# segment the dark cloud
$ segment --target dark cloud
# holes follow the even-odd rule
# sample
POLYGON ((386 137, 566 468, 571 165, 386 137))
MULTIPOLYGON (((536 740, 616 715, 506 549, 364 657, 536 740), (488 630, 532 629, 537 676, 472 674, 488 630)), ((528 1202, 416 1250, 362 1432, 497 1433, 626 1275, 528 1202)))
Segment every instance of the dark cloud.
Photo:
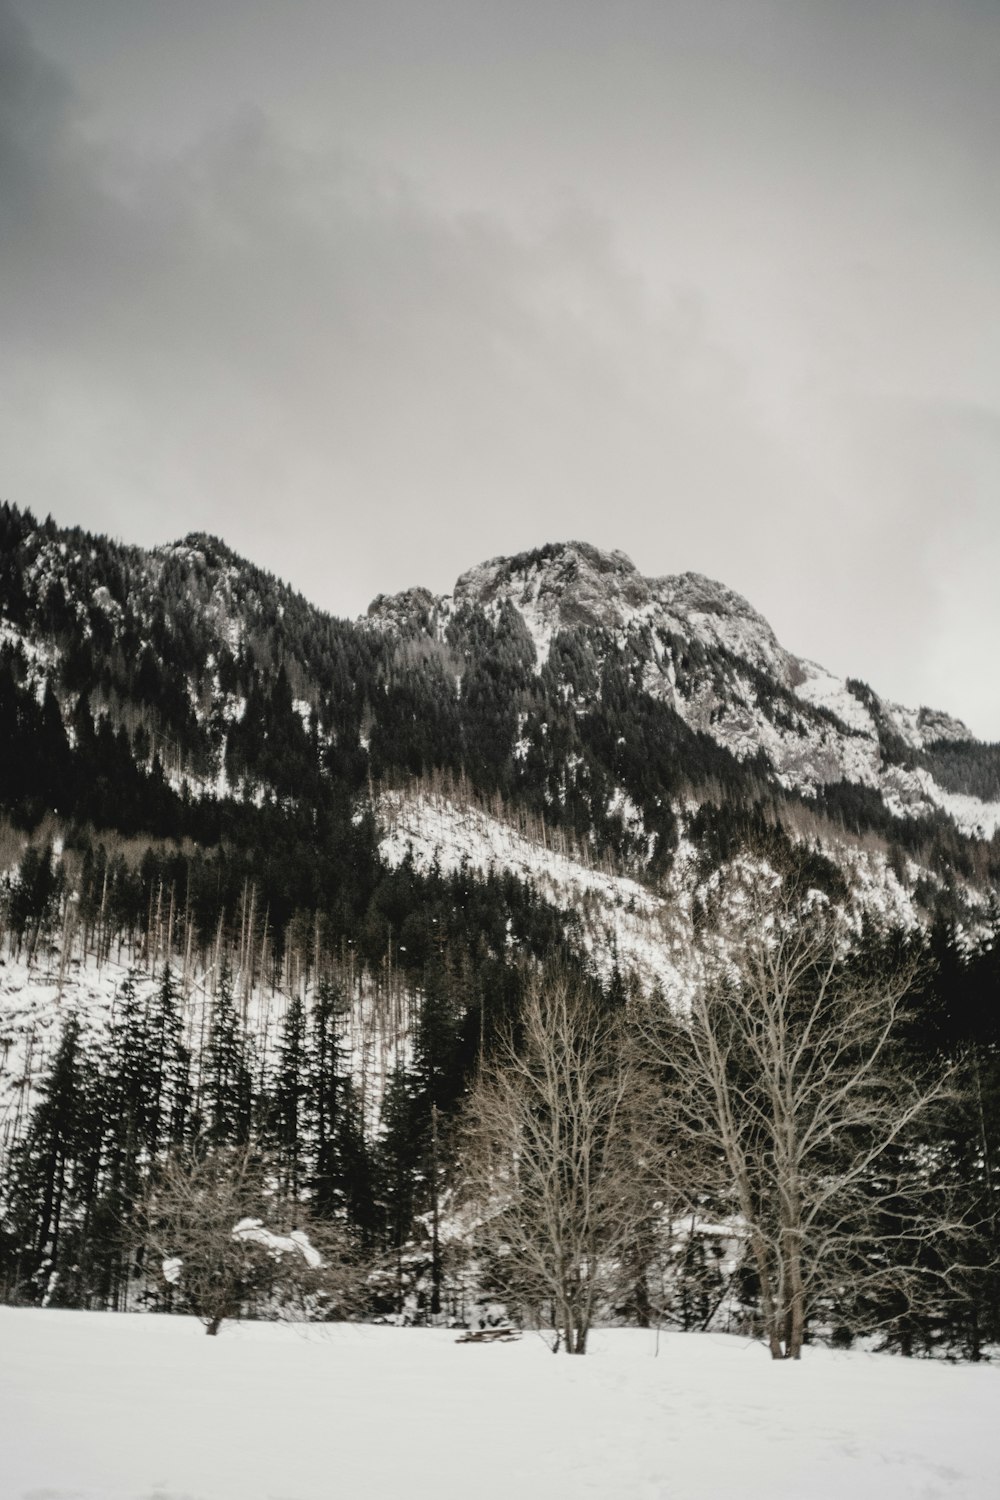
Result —
POLYGON ((980 597, 981 559, 998 551, 996 420, 1000 397, 989 313, 999 310, 1000 222, 984 129, 1000 119, 984 58, 998 30, 982 7, 780 5, 775 3, 512 7, 460 4, 297 5, 287 15, 259 3, 66 6, 37 0, 22 13, 62 67, 47 62, 11 7, 0 4, 0 212, 4 289, 0 320, 0 436, 6 495, 33 508, 146 542, 210 528, 339 612, 360 611, 373 593, 421 581, 441 590, 478 558, 571 534, 628 550, 648 573, 694 568, 724 578, 769 615, 788 644, 901 699, 934 700, 1000 736, 1000 704, 974 642, 997 637, 998 605, 980 597))
POLYGON ((388 544, 380 514, 419 536, 451 526, 456 566, 469 560, 462 533, 482 534, 482 511, 493 513, 494 548, 545 505, 549 524, 580 530, 580 518, 625 480, 659 498, 633 464, 653 443, 692 467, 715 446, 702 411, 704 396, 739 384, 729 362, 711 348, 690 298, 657 312, 638 281, 619 265, 606 222, 571 202, 558 207, 530 239, 485 215, 443 216, 401 184, 343 155, 294 149, 260 113, 250 113, 180 157, 153 164, 70 147, 71 118, 36 133, 28 175, 41 189, 37 211, 59 236, 16 235, 8 270, 15 292, 6 336, 46 369, 47 397, 36 413, 39 428, 58 412, 90 430, 115 422, 118 438, 92 467, 67 450, 62 507, 112 477, 123 530, 130 507, 143 530, 164 525, 163 506, 187 514, 209 505, 221 524, 245 529, 247 507, 254 510, 253 532, 286 534, 290 510, 302 527, 333 515, 376 549, 388 544), (146 453, 153 469, 128 496, 117 462, 139 481, 146 453), (266 483, 247 471, 263 464, 266 483))

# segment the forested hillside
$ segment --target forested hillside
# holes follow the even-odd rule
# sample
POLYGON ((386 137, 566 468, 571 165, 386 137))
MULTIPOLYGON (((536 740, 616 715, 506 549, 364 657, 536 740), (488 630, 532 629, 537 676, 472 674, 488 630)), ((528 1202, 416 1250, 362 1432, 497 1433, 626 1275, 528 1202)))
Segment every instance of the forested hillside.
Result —
MULTIPOLYGON (((362 1306, 388 1315, 461 1313, 477 1285, 461 1240, 465 1101, 523 1018, 525 998, 551 966, 606 1017, 686 1003, 685 952, 712 925, 719 872, 750 860, 845 913, 857 962, 877 973, 904 949, 914 974, 899 1043, 925 1072, 956 1067, 956 1090, 929 1122, 941 1175, 960 1193, 972 1243, 966 1278, 928 1309, 894 1309, 897 1342, 951 1340, 977 1352, 996 1329, 994 1165, 1000 1142, 997 1011, 1000 755, 942 714, 907 713, 788 655, 745 602, 703 579, 642 580, 627 560, 573 543, 474 569, 445 600, 420 590, 374 603, 365 621, 335 620, 207 535, 143 552, 2 506, 0 510, 0 1165, 0 1283, 6 1298, 111 1308, 172 1298, 144 1260, 149 1185, 176 1152, 258 1151, 285 1209, 343 1230, 366 1268, 362 1306)), ((611 1300, 615 1317, 648 1320, 654 1261, 669 1284, 659 1312, 694 1327, 723 1307, 751 1319, 759 1288, 739 1271, 732 1238, 703 1227, 723 1212, 707 1195, 687 1234, 650 1247, 611 1300)))

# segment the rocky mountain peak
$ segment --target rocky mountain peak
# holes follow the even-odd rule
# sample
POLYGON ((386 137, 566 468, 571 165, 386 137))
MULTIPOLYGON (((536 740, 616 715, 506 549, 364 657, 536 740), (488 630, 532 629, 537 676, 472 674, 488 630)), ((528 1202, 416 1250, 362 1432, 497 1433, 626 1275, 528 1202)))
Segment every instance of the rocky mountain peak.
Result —
POLYGON ((559 630, 585 626, 620 631, 634 624, 651 623, 717 644, 775 674, 784 685, 793 686, 797 676, 794 659, 782 649, 767 621, 739 594, 720 583, 694 572, 659 578, 645 578, 623 551, 605 552, 585 542, 569 541, 513 556, 493 559, 463 573, 455 585, 454 599, 491 609, 506 599, 521 613, 543 659, 551 639, 559 630))
POLYGON ((507 601, 522 615, 544 658, 550 639, 558 630, 589 626, 618 631, 640 622, 656 623, 721 644, 792 681, 795 677, 794 660, 781 648, 768 622, 739 593, 695 571, 658 578, 644 577, 624 551, 604 551, 586 542, 571 540, 508 556, 495 557, 465 571, 457 580, 451 598, 438 601, 423 588, 411 588, 393 596, 379 595, 368 608, 368 619, 405 633, 426 618, 433 605, 477 605, 491 612, 507 601))
POLYGON ((495 558, 465 572, 455 583, 454 602, 477 604, 489 610, 507 600, 520 613, 534 641, 540 660, 544 660, 552 637, 561 630, 583 627, 620 628, 651 600, 650 586, 627 556, 620 551, 606 552, 584 542, 570 541, 507 557, 495 558))
POLYGON ((916 727, 924 743, 957 742, 971 742, 974 738, 972 732, 964 722, 943 711, 922 706, 916 713, 916 727))
POLYGON ((519 608, 526 604, 536 605, 547 615, 560 615, 560 624, 614 624, 615 605, 623 600, 634 607, 648 599, 648 581, 642 578, 631 559, 621 551, 605 552, 587 543, 569 540, 512 556, 495 558, 464 572, 455 584, 455 600, 489 606, 506 596, 519 608))
POLYGON ((391 629, 399 635, 410 635, 415 630, 427 629, 433 612, 439 601, 425 588, 416 586, 391 595, 380 594, 370 604, 367 611, 367 622, 391 629))
POLYGON ((368 620, 400 638, 446 632, 449 616, 462 605, 479 607, 495 619, 507 608, 517 612, 533 642, 537 668, 544 666, 556 635, 584 628, 614 636, 642 667, 642 690, 652 699, 666 701, 692 730, 706 735, 740 761, 763 754, 778 785, 814 798, 824 786, 847 784, 879 792, 893 816, 926 816, 943 811, 976 836, 1000 826, 1000 806, 989 774, 958 773, 938 755, 933 766, 943 782, 936 782, 920 759, 932 745, 972 742, 968 729, 949 715, 927 709, 911 710, 884 701, 862 683, 844 680, 785 649, 764 617, 740 593, 697 572, 646 578, 622 551, 604 551, 586 542, 568 541, 484 562, 460 575, 452 595, 438 599, 419 588, 373 601, 368 620))
POLYGON ((678 613, 686 615, 727 616, 743 619, 772 640, 777 640, 768 622, 743 596, 719 582, 699 573, 690 572, 655 580, 654 586, 665 604, 678 613))

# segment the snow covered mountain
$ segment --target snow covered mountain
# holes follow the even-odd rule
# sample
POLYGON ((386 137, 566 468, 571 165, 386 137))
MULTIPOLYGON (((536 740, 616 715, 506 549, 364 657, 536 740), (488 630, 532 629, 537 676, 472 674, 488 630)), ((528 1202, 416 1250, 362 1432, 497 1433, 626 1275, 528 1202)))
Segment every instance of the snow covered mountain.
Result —
MULTIPOLYGON (((1000 876, 1000 747, 980 744, 947 713, 887 703, 862 681, 839 679, 781 645, 766 621, 738 594, 698 574, 646 579, 625 555, 570 541, 472 567, 443 598, 420 587, 374 601, 361 621, 335 620, 213 538, 199 535, 149 551, 121 546, 3 506, 0 510, 0 727, 9 768, 1 798, 16 822, 31 828, 47 810, 68 821, 131 836, 187 837, 206 850, 228 837, 245 848, 244 879, 259 879, 253 818, 277 819, 291 846, 294 826, 332 818, 354 861, 385 861, 387 845, 377 827, 391 790, 394 821, 408 799, 416 816, 429 793, 559 837, 588 860, 657 888, 683 849, 692 846, 706 868, 774 827, 800 846, 809 839, 843 870, 876 851, 925 910, 940 898, 984 900, 1000 876)), ((314 893, 275 890, 271 909, 315 904, 314 893)))
POLYGON ((697 573, 647 579, 622 552, 601 552, 586 543, 571 542, 511 558, 497 558, 466 571, 457 581, 452 595, 436 599, 422 589, 374 601, 368 617, 396 631, 446 634, 447 623, 463 607, 477 607, 497 621, 506 605, 517 613, 531 639, 539 668, 548 660, 554 640, 583 636, 600 659, 611 651, 631 659, 641 671, 640 690, 668 704, 693 729, 704 732, 742 762, 763 755, 778 785, 813 798, 819 788, 841 782, 877 791, 886 809, 895 817, 917 817, 942 811, 965 833, 990 839, 1000 825, 1000 785, 984 797, 960 789, 973 781, 957 772, 963 756, 934 754, 943 747, 966 746, 969 768, 976 758, 969 729, 947 713, 925 708, 913 710, 882 700, 862 682, 839 679, 815 663, 796 657, 779 643, 767 621, 739 594, 697 573))

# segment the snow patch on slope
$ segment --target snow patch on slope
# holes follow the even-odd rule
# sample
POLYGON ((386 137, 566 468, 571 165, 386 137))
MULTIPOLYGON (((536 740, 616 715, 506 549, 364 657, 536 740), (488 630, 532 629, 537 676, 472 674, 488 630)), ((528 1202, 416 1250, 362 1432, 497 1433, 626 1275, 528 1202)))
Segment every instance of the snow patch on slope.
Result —
POLYGON ((678 993, 680 980, 667 935, 669 902, 630 877, 607 873, 535 842, 515 828, 477 808, 458 805, 441 796, 423 792, 412 795, 392 791, 382 796, 379 811, 385 831, 379 847, 384 860, 396 867, 410 854, 418 870, 429 870, 435 863, 446 872, 458 871, 465 864, 485 873, 491 870, 509 872, 533 886, 543 898, 579 919, 582 941, 600 977, 607 982, 617 963, 622 971, 632 971, 647 990, 658 984, 668 995, 678 993))
POLYGON ((939 809, 951 818, 963 834, 980 839, 989 839, 1000 830, 1000 803, 987 803, 972 795, 950 792, 939 786, 927 770, 920 768, 909 770, 898 767, 887 767, 882 779, 882 796, 889 811, 896 817, 919 817, 939 809))
POLYGON ((945 741, 949 742, 968 741, 974 738, 967 726, 959 720, 941 711, 922 707, 916 710, 883 701, 882 706, 887 718, 908 747, 915 749, 922 749, 933 743, 945 741))
POLYGON ((802 659, 798 664, 804 674, 803 679, 794 685, 794 691, 799 698, 813 706, 822 708, 832 713, 850 730, 857 734, 872 737, 876 734, 875 723, 871 713, 862 700, 848 689, 846 682, 816 663, 802 659))
MULTIPOLYGON (((399 791, 383 794, 378 810, 385 832, 379 846, 383 858, 395 867, 409 856, 420 871, 436 866, 450 873, 467 866, 486 875, 491 871, 509 873, 533 885, 541 896, 578 921, 581 943, 600 978, 606 983, 616 967, 633 976, 647 993, 658 986, 671 1002, 683 1007, 692 981, 687 961, 693 940, 692 911, 697 900, 704 900, 718 872, 704 878, 699 870, 699 852, 682 831, 669 874, 655 890, 626 875, 612 873, 547 847, 526 832, 476 807, 458 804, 436 793, 399 791)), ((858 932, 865 917, 882 926, 911 930, 920 925, 920 914, 908 884, 902 881, 882 851, 832 841, 821 850, 842 869, 852 894, 850 917, 858 932)), ((677 809, 682 828, 697 806, 677 809)), ((775 873, 761 861, 749 861, 760 874, 775 873)), ((912 878, 924 873, 913 866, 912 878)))

